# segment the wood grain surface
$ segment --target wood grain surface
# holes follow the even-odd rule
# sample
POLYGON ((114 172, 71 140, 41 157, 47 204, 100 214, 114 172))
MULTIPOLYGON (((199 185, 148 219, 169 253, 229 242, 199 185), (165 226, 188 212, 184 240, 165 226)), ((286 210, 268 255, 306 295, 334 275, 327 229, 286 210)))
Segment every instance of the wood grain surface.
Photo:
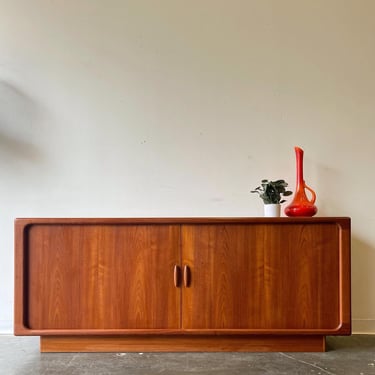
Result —
POLYGON ((304 351, 311 352, 321 352, 325 351, 325 337, 320 335, 308 336, 274 336, 270 335, 266 336, 206 336, 202 335, 196 336, 155 336, 72 336, 42 336, 40 346, 42 352, 203 352, 276 352, 300 352, 304 351))
POLYGON ((176 328, 180 327, 180 290, 173 285, 173 267, 180 262, 179 239, 179 227, 174 225, 155 226, 151 225, 80 225, 32 225, 28 230, 27 265, 27 325, 32 329, 113 329, 126 327, 131 329, 176 328))
POLYGON ((334 224, 324 224, 308 225, 299 224, 279 225, 248 225, 235 224, 231 225, 184 225, 182 231, 183 262, 191 268, 191 286, 183 292, 183 328, 223 329, 227 328, 248 329, 334 329, 340 326, 340 300, 339 257, 340 247, 338 226, 334 224))
POLYGON ((351 334, 350 269, 350 218, 185 218, 85 219, 39 218, 17 219, 15 225, 15 335, 42 335, 46 347, 53 351, 54 345, 64 345, 64 335, 70 343, 75 336, 80 343, 87 337, 91 349, 108 344, 112 349, 116 342, 123 347, 142 345, 150 338, 154 350, 180 345, 181 350, 197 345, 206 350, 210 346, 219 348, 224 344, 223 337, 232 337, 227 347, 234 350, 241 343, 241 348, 272 347, 271 337, 277 337, 276 342, 297 347, 303 342, 306 347, 322 348, 323 335, 351 334))

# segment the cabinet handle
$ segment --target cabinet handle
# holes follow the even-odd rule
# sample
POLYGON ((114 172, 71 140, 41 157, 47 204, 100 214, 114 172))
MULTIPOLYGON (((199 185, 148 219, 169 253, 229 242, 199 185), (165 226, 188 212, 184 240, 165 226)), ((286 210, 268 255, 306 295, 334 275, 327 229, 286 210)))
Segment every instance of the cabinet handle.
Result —
POLYGON ((190 286, 191 276, 190 267, 188 265, 184 265, 183 274, 183 279, 184 287, 188 287, 190 286))
POLYGON ((174 268, 174 285, 176 288, 180 286, 180 282, 181 276, 180 267, 177 265, 175 265, 174 268))

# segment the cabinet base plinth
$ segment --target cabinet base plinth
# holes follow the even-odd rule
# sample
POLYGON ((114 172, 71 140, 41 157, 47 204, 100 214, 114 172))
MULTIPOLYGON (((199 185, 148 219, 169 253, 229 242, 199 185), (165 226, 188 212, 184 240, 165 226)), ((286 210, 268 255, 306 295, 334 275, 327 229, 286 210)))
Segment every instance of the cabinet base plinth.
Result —
POLYGON ((203 336, 197 335, 175 336, 168 336, 163 336, 42 336, 40 340, 40 351, 43 352, 223 352, 227 351, 246 352, 276 352, 280 351, 291 352, 321 352, 325 351, 325 336, 320 335, 298 336, 267 335, 263 336, 256 335, 236 336, 203 336))

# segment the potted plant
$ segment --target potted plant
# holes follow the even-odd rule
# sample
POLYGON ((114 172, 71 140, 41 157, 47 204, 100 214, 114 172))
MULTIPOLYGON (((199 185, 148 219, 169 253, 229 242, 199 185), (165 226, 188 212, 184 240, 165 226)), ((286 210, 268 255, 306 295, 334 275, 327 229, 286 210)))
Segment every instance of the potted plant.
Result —
POLYGON ((280 205, 286 201, 283 197, 290 196, 293 192, 287 190, 288 183, 284 180, 270 181, 266 179, 263 179, 260 186, 251 191, 251 193, 258 193, 260 198, 264 201, 264 208, 265 216, 272 217, 280 217, 280 205))

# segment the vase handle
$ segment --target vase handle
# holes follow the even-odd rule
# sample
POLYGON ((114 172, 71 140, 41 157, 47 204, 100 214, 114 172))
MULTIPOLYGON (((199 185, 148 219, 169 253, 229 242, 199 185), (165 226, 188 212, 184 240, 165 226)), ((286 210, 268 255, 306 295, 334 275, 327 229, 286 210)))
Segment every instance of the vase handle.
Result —
POLYGON ((312 196, 310 202, 312 204, 314 204, 316 199, 316 195, 315 191, 305 184, 304 188, 305 186, 305 190, 306 189, 310 192, 312 196))

